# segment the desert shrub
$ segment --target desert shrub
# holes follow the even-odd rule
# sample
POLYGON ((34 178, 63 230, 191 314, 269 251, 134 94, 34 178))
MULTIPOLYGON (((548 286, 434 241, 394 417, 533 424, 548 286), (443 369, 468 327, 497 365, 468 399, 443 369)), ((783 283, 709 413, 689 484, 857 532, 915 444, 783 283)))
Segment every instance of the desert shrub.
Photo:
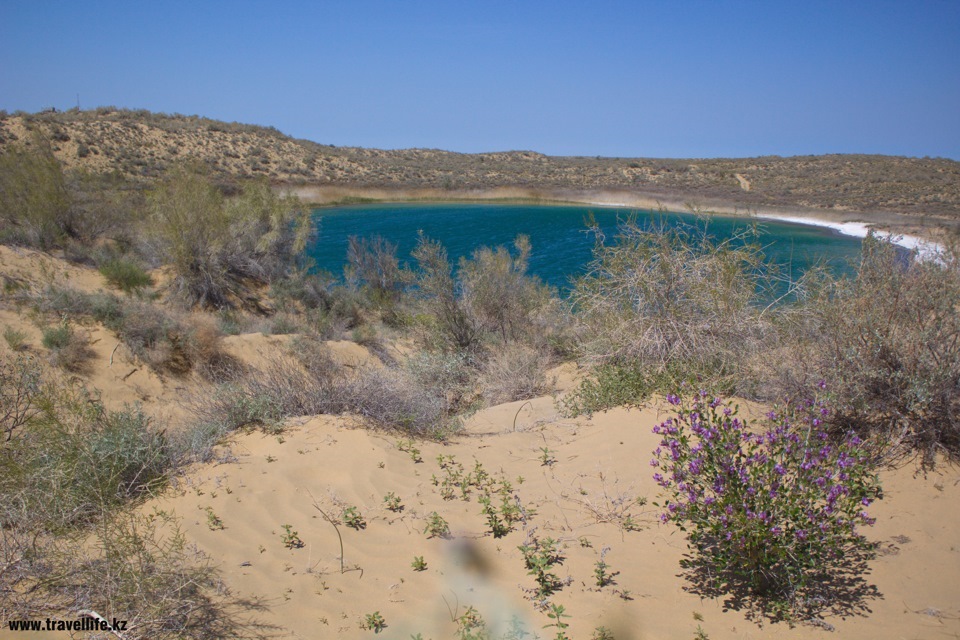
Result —
POLYGON ((302 361, 287 355, 279 355, 272 358, 262 367, 224 386, 216 394, 206 394, 194 400, 191 409, 205 433, 225 433, 247 425, 271 427, 290 416, 349 413, 361 416, 374 426, 426 437, 441 437, 455 427, 455 421, 448 413, 442 399, 419 387, 411 376, 402 370, 366 367, 350 371, 336 364, 318 348, 304 356, 302 361))
POLYGON ((82 372, 86 370, 90 360, 94 355, 85 338, 75 333, 68 323, 62 321, 58 326, 44 328, 42 332, 42 345, 51 351, 51 361, 56 365, 70 372, 82 372))
POLYGON ((926 464, 932 464, 940 451, 952 456, 960 454, 960 304, 960 263, 955 252, 947 252, 937 260, 906 259, 891 242, 871 236, 864 241, 861 259, 854 278, 835 278, 822 274, 807 284, 808 295, 789 322, 784 322, 780 342, 786 348, 777 358, 766 358, 766 371, 783 392, 794 392, 819 376, 829 381, 837 396, 835 423, 843 430, 856 429, 862 434, 879 435, 921 453, 926 464))
POLYGON ((543 352, 520 344, 514 343, 504 345, 496 349, 483 363, 483 368, 478 380, 478 384, 488 404, 493 405, 536 397, 549 393, 553 386, 546 374, 546 370, 549 366, 549 360, 543 352))
POLYGON ((766 298, 772 267, 764 263, 761 248, 749 243, 749 233, 716 243, 703 227, 643 227, 631 222, 622 225, 615 243, 607 244, 598 229, 593 259, 585 275, 577 279, 570 298, 574 308, 581 356, 590 364, 610 362, 633 369, 642 369, 654 379, 671 369, 725 384, 736 384, 738 378, 732 364, 742 362, 747 354, 757 351, 768 333, 760 305, 766 298))
POLYGON ((181 167, 172 171, 150 197, 151 227, 162 255, 169 260, 176 274, 175 288, 190 301, 218 306, 227 305, 231 284, 223 262, 223 255, 229 232, 229 221, 225 212, 221 195, 211 183, 198 173, 181 167))
POLYGON ((422 388, 410 377, 401 370, 382 368, 364 368, 342 387, 344 410, 364 417, 377 427, 398 431, 422 437, 441 438, 456 430, 457 422, 446 411, 445 400, 422 388))
POLYGON ((44 347, 50 350, 60 349, 67 346, 73 338, 73 333, 70 327, 67 323, 62 323, 56 326, 42 329, 42 343, 44 347))
POLYGON ((153 515, 120 515, 109 517, 97 530, 93 549, 83 554, 68 575, 55 582, 52 590, 72 599, 70 610, 86 609, 101 612, 111 612, 111 616, 129 621, 125 638, 204 638, 249 637, 256 635, 244 625, 238 604, 231 600, 210 560, 189 544, 173 517, 161 512, 153 515))
POLYGON ((34 359, 20 355, 12 360, 0 356, 0 428, 2 428, 5 441, 9 441, 13 435, 40 412, 39 398, 42 391, 40 366, 34 359))
POLYGON ((67 189, 70 196, 71 213, 76 236, 84 245, 91 245, 100 239, 108 238, 127 249, 133 248, 137 243, 138 231, 143 214, 144 205, 143 190, 140 186, 126 181, 115 174, 101 174, 74 170, 66 176, 67 189))
POLYGON ((278 197, 265 182, 250 183, 244 187, 242 194, 225 202, 221 195, 206 177, 183 166, 172 170, 150 197, 151 223, 158 254, 171 260, 175 275, 173 287, 189 303, 216 307, 231 306, 236 302, 243 279, 249 278, 259 282, 270 282, 294 269, 311 232, 309 213, 294 197, 278 197))
POLYGON ((266 330, 261 331, 266 335, 285 335, 299 333, 303 330, 296 315, 281 312, 276 314, 270 319, 266 330))
POLYGON ((284 306, 294 302, 300 303, 305 309, 329 309, 332 303, 330 292, 334 279, 327 273, 313 273, 305 269, 294 269, 285 277, 276 279, 271 283, 270 294, 276 301, 284 306))
POLYGON ((559 405, 565 415, 575 417, 622 406, 632 407, 639 406, 649 395, 656 385, 646 370, 640 367, 613 363, 604 363, 594 367, 575 389, 562 398, 559 405))
POLYGON ((419 386, 433 395, 442 399, 449 414, 458 413, 476 404, 476 391, 478 371, 478 362, 471 354, 461 353, 419 351, 405 361, 404 366, 419 386))
POLYGON ((10 145, 0 156, 0 218, 5 224, 0 236, 3 241, 20 243, 45 248, 55 246, 66 236, 75 234, 74 221, 71 215, 70 200, 62 170, 49 145, 39 138, 35 138, 30 146, 10 145))
POLYGON ((551 295, 549 288, 541 284, 538 278, 528 275, 527 270, 531 246, 528 238, 521 234, 514 242, 515 256, 503 246, 492 249, 485 247, 475 250, 469 260, 461 259, 459 275, 462 295, 467 311, 481 331, 497 336, 504 343, 529 337, 535 330, 535 325, 531 320, 531 315, 549 303, 551 295))
POLYGON ((529 240, 524 236, 518 236, 514 245, 516 256, 504 247, 477 249, 469 259, 462 257, 456 276, 451 268, 446 251, 439 243, 422 236, 413 254, 418 266, 415 295, 426 312, 421 318, 426 329, 425 340, 427 348, 478 353, 484 345, 493 342, 527 341, 533 343, 543 342, 546 333, 538 321, 555 302, 553 292, 536 278, 526 274, 530 248, 529 240))
POLYGON ((198 367, 201 373, 209 372, 214 379, 222 373, 238 366, 221 348, 221 333, 214 323, 201 320, 187 320, 156 305, 141 300, 125 299, 109 293, 86 294, 72 289, 52 287, 42 292, 35 300, 35 306, 39 311, 79 317, 90 317, 114 332, 132 354, 157 371, 183 375, 198 367))
POLYGON ((128 622, 123 638, 148 639, 254 637, 243 617, 243 606, 231 598, 220 582, 217 570, 201 552, 191 549, 174 519, 162 512, 152 515, 105 513, 99 525, 53 536, 38 529, 5 528, 0 536, 0 551, 4 560, 5 589, 0 594, 0 613, 6 620, 62 616, 63 612, 92 611, 128 622))
POLYGON ((459 293, 459 289, 444 247, 439 243, 421 235, 418 244, 413 253, 418 265, 417 282, 417 295, 424 305, 432 322, 430 340, 437 342, 437 347, 459 351, 469 351, 478 347, 479 329, 474 319, 470 317, 459 293))
POLYGON ((362 284, 368 287, 372 299, 378 306, 388 306, 398 300, 405 287, 411 280, 411 273, 400 265, 396 254, 397 246, 378 235, 368 239, 350 236, 348 240, 347 263, 345 273, 347 281, 362 284))
POLYGON ((125 292, 129 293, 153 284, 151 276, 138 264, 130 260, 122 258, 113 258, 103 262, 99 266, 99 271, 111 285, 119 288, 125 292))
POLYGON ((808 400, 771 411, 763 428, 752 430, 734 409, 702 392, 685 401, 671 393, 667 400, 677 407, 675 415, 653 429, 662 439, 650 464, 657 468, 654 478, 667 497, 660 520, 675 523, 687 536, 697 555, 687 567, 701 571, 693 577, 703 587, 733 594, 735 598, 757 598, 776 617, 799 612, 815 614, 818 608, 829 608, 840 594, 829 591, 849 561, 868 558, 872 549, 857 528, 874 522, 863 509, 881 494, 879 482, 871 467, 872 455, 852 432, 839 441, 829 439, 824 423, 832 414, 824 402, 808 400))
POLYGON ((677 388, 684 384, 697 385, 705 378, 710 378, 721 393, 729 393, 746 385, 742 379, 739 384, 733 384, 733 367, 726 363, 720 363, 708 372, 699 372, 682 362, 667 362, 662 369, 648 369, 636 362, 609 361, 593 366, 587 371, 577 387, 563 397, 558 403, 561 410, 567 416, 574 417, 618 407, 638 407, 658 390, 677 388))
POLYGON ((0 493, 6 506, 4 516, 10 519, 4 525, 41 520, 49 531, 93 520, 103 511, 135 498, 161 485, 175 461, 162 433, 154 429, 143 413, 135 408, 117 412, 107 411, 99 401, 85 390, 55 379, 40 382, 39 392, 32 396, 29 416, 8 440, 1 460, 0 493))

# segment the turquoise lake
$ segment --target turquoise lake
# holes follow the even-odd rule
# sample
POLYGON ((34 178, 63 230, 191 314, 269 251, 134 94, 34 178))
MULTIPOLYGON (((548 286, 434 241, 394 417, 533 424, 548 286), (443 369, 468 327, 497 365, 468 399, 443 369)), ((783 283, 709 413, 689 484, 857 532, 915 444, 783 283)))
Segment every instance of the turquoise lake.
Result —
MULTIPOLYGON (((358 205, 318 209, 313 215, 319 230, 318 239, 307 250, 318 268, 342 277, 349 236, 368 237, 379 235, 396 244, 401 262, 413 263, 410 253, 416 245, 419 230, 445 246, 453 264, 480 246, 510 245, 518 234, 528 234, 532 245, 529 271, 562 291, 569 288, 570 279, 582 273, 592 257, 593 239, 586 231, 586 219, 591 213, 610 240, 615 236, 619 221, 633 215, 641 225, 653 221, 674 225, 697 224, 693 214, 656 212, 613 207, 500 204, 404 204, 358 205)), ((759 240, 769 261, 777 263, 796 276, 815 264, 825 263, 842 272, 847 270, 849 261, 858 257, 861 250, 861 239, 841 235, 831 229, 772 221, 757 221, 739 217, 711 216, 708 229, 712 236, 722 239, 756 222, 761 226, 759 240)))

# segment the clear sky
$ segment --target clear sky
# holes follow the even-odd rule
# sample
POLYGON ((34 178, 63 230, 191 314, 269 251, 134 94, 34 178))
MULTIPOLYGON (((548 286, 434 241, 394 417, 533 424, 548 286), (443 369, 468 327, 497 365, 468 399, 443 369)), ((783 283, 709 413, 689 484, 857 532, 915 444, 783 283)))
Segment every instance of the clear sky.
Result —
POLYGON ((773 154, 872 153, 960 158, 960 0, 828 0, 567 2, 563 1, 354 0, 287 2, 140 0, 0 0, 0 109, 35 111, 51 106, 88 108, 110 105, 273 126, 290 135, 327 144, 390 148, 427 147, 469 152, 530 148, 547 154, 662 157, 731 157, 773 154))

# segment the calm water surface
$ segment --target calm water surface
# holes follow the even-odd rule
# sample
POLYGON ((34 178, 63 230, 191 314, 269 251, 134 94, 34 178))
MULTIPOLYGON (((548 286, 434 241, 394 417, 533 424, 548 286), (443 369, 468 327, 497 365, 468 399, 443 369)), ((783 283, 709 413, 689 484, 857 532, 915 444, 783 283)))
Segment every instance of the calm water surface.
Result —
MULTIPOLYGON (((561 290, 568 289, 571 278, 581 274, 592 256, 593 240, 586 232, 586 218, 592 214, 609 239, 615 236, 618 222, 634 215, 640 225, 657 220, 673 225, 697 223, 694 215, 591 206, 558 206, 503 204, 415 204, 358 205, 315 210, 314 218, 319 228, 319 238, 308 250, 317 267, 338 276, 343 274, 349 236, 370 237, 379 235, 396 244, 401 261, 413 262, 409 255, 416 245, 419 231, 444 244, 453 263, 482 246, 510 245, 518 234, 529 235, 532 245, 529 271, 561 290)), ((849 261, 858 257, 861 249, 861 239, 841 235, 830 229, 762 220, 759 239, 769 260, 778 263, 796 276, 815 264, 826 263, 843 272, 849 261)), ((713 216, 709 223, 709 234, 719 239, 730 237, 737 230, 749 227, 754 221, 743 218, 713 216)))

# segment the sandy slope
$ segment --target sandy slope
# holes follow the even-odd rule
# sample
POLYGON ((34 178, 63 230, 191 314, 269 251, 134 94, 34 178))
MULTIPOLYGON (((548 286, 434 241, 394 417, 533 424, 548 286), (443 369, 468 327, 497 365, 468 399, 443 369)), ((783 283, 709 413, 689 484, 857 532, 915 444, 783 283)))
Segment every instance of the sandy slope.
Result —
POLYGON ((542 627, 549 622, 524 591, 534 587, 517 548, 526 539, 523 525, 498 541, 488 533, 474 494, 469 501, 442 499, 430 476, 442 474, 435 456, 454 456, 469 469, 478 461, 491 473, 504 472, 523 503, 535 510, 525 529, 562 540, 566 558, 557 575, 570 582, 551 599, 567 608, 571 638, 589 638, 595 626, 604 624, 620 638, 691 638, 699 623, 711 638, 939 638, 960 634, 960 509, 960 473, 954 468, 926 477, 913 477, 912 467, 882 473, 887 497, 873 508, 879 522, 868 534, 883 547, 865 580, 876 592, 850 606, 849 616, 824 616, 833 633, 822 627, 761 623, 747 619, 748 611, 727 610, 722 599, 703 599, 688 591, 678 563, 687 550, 681 533, 655 522, 655 508, 635 501, 657 496, 647 461, 657 439, 649 429, 663 415, 655 408, 611 411, 588 420, 565 420, 556 415, 551 398, 540 398, 525 406, 517 403, 486 409, 471 420, 465 433, 448 444, 420 443, 422 464, 398 448, 396 436, 359 429, 347 419, 322 417, 298 420, 280 437, 254 433, 237 436, 230 445, 237 462, 197 468, 179 482, 180 489, 145 507, 173 511, 182 517, 187 536, 219 563, 226 583, 239 597, 260 599, 267 608, 249 615, 275 629, 280 638, 375 637, 360 628, 365 616, 378 610, 389 626, 377 637, 406 638, 419 631, 426 638, 452 638, 451 610, 461 615, 472 605, 492 627, 516 615, 544 637, 553 635, 542 627), (360 531, 341 525, 346 571, 341 574, 337 533, 314 505, 336 518, 345 506, 356 506, 368 524, 360 531), (430 539, 423 532, 427 515, 436 510, 449 521, 453 536, 450 540, 430 539), (593 567, 603 547, 611 547, 605 559, 616 573, 615 584, 599 589, 593 583, 593 567), (284 523, 292 525, 305 546, 288 550, 281 541, 284 523), (396 514, 384 508, 383 496, 392 491, 402 498, 405 509, 396 514), (223 521, 223 530, 208 527, 207 507, 223 521), (423 555, 429 568, 421 573, 411 569, 412 558, 423 555), (554 464, 541 465, 542 446, 549 448, 554 464), (627 512, 640 530, 624 528, 627 512))

